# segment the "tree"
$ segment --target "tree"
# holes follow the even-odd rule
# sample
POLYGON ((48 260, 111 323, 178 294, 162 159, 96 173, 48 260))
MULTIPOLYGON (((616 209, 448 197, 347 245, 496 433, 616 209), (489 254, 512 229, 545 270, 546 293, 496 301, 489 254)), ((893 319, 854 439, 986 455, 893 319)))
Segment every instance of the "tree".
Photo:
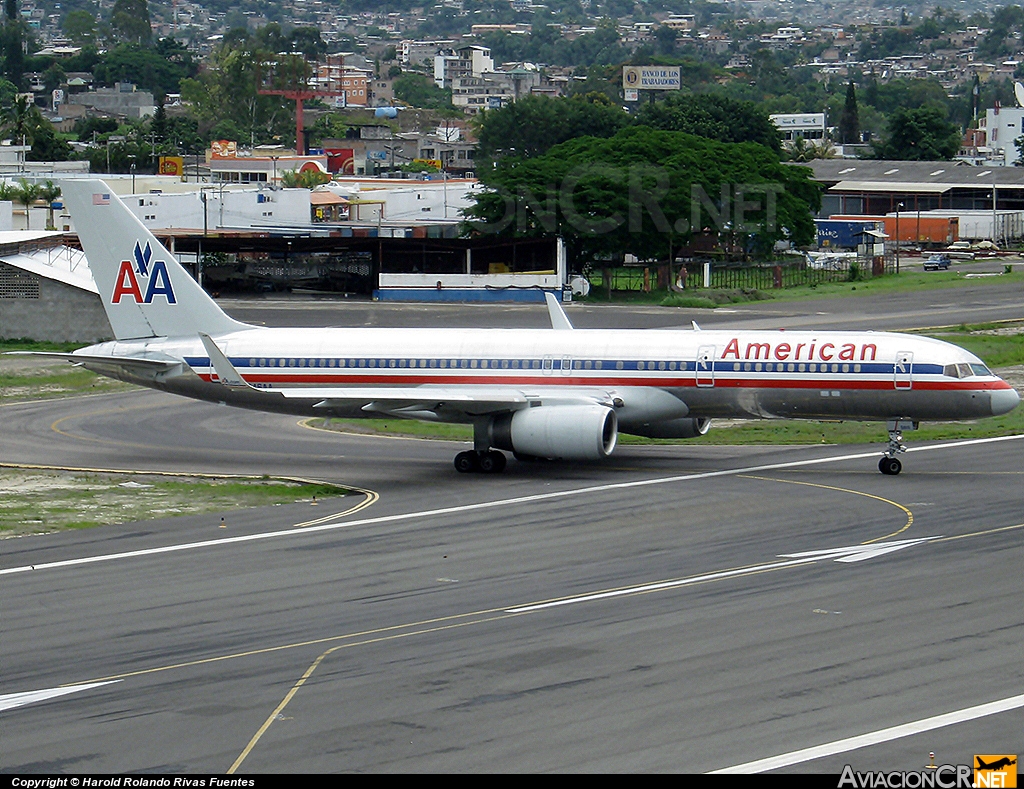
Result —
POLYGON ((859 142, 860 134, 860 127, 856 96, 854 84, 852 80, 848 83, 844 107, 840 117, 839 126, 840 139, 843 144, 855 144, 859 142))
POLYGON ((677 31, 667 26, 661 25, 655 31, 655 37, 658 53, 662 55, 670 55, 674 53, 677 41, 677 31))
POLYGON ((31 230, 30 210, 30 206, 36 202, 40 196, 40 187, 23 179, 21 179, 14 192, 14 199, 25 206, 26 212, 26 229, 31 230))
POLYGON ((314 27, 298 27, 293 30, 290 37, 291 45, 291 50, 301 52, 308 60, 315 60, 327 52, 327 44, 322 39, 319 28, 314 27))
MULTIPOLYGON (((302 58, 280 57, 260 43, 258 36, 249 36, 241 30, 243 38, 225 36, 225 40, 208 56, 207 67, 192 78, 184 78, 181 83, 182 99, 188 103, 190 116, 197 124, 199 133, 206 138, 218 126, 229 126, 235 130, 233 135, 225 138, 247 143, 264 142, 287 142, 294 139, 294 102, 280 96, 261 95, 258 89, 269 82, 272 87, 287 87, 288 74, 267 74, 267 69, 285 61, 298 60, 300 66, 306 66, 302 58)), ((303 76, 296 67, 295 81, 301 80, 303 76)), ((286 66, 281 72, 290 71, 286 66)))
POLYGON ((0 32, 0 49, 3 53, 3 72, 6 79, 20 88, 23 81, 25 25, 19 15, 16 0, 5 0, 5 22, 3 28, 0 32))
POLYGON ((790 238, 799 244, 810 243, 815 232, 812 214, 820 205, 820 187, 810 180, 810 170, 781 163, 777 154, 764 146, 752 143, 724 143, 679 132, 630 126, 610 138, 580 137, 553 147, 541 157, 500 159, 494 168, 479 172, 486 189, 466 213, 473 218, 466 226, 466 232, 485 232, 508 236, 563 236, 574 266, 599 256, 633 254, 643 260, 664 259, 697 234, 742 237, 746 245, 768 253, 777 239, 790 238))
POLYGON ((34 124, 34 115, 38 113, 38 109, 23 95, 17 95, 12 103, 3 109, 3 134, 16 143, 28 142, 31 138, 31 130, 34 124))
POLYGON ((66 81, 66 73, 59 62, 54 62, 43 72, 43 81, 47 92, 51 93, 66 81))
POLYGON ((942 111, 933 107, 917 107, 913 108, 899 108, 890 116, 888 137, 882 144, 875 147, 876 157, 882 159, 919 161, 951 160, 958 152, 961 140, 960 129, 948 121, 942 111))
POLYGON ((637 117, 638 124, 661 130, 679 131, 725 142, 755 142, 777 152, 782 149, 778 130, 765 111, 756 106, 753 102, 739 101, 715 94, 699 94, 695 95, 674 95, 642 108, 637 117))
POLYGON ((94 16, 86 10, 77 9, 68 12, 61 23, 62 29, 67 36, 75 43, 80 45, 96 43, 96 21, 94 16))
POLYGON ((393 85, 394 94, 396 98, 414 107, 432 109, 444 109, 451 108, 451 90, 438 88, 432 79, 420 74, 409 73, 395 78, 393 85))
POLYGON ((93 70, 95 80, 101 84, 112 85, 124 81, 132 82, 158 96, 179 92, 182 79, 195 75, 196 67, 186 49, 183 57, 178 57, 181 50, 172 46, 164 45, 165 38, 155 48, 134 43, 120 44, 112 48, 93 70))
POLYGON ((43 184, 38 186, 39 192, 39 198, 46 202, 48 210, 47 230, 51 230, 56 229, 53 220, 53 203, 61 194, 61 187, 57 185, 51 180, 47 180, 43 184))
POLYGON ((301 188, 312 189, 322 184, 332 181, 330 174, 312 169, 296 171, 294 170, 285 171, 281 178, 282 187, 291 188, 301 188))
POLYGON ((111 28, 115 36, 121 41, 138 44, 149 44, 152 34, 147 0, 115 0, 110 19, 111 28))
POLYGON ((529 96, 499 109, 483 111, 476 119, 478 139, 477 159, 495 158, 505 155, 531 157, 543 154, 553 146, 579 136, 610 137, 629 124, 629 116, 600 93, 566 98, 550 98, 542 96, 529 96))
POLYGON ((800 163, 806 163, 818 159, 828 159, 835 158, 836 151, 833 145, 827 140, 823 140, 819 143, 809 142, 804 137, 799 137, 791 143, 787 143, 784 147, 783 156, 785 160, 800 163))

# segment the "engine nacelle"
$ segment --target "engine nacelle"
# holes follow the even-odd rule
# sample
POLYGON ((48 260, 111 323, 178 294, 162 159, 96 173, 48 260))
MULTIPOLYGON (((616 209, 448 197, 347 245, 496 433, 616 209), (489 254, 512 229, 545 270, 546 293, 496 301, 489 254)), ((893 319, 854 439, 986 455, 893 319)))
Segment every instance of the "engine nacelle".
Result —
POLYGON ((677 419, 649 423, 641 426, 630 428, 629 433, 650 438, 670 439, 675 438, 693 438, 707 434, 712 420, 705 418, 681 418, 677 419))
POLYGON ((555 405, 529 408, 498 417, 491 424, 490 435, 491 445, 500 449, 510 450, 522 455, 544 458, 558 458, 570 460, 595 460, 609 456, 617 444, 618 424, 615 412, 610 408, 598 405, 555 405))

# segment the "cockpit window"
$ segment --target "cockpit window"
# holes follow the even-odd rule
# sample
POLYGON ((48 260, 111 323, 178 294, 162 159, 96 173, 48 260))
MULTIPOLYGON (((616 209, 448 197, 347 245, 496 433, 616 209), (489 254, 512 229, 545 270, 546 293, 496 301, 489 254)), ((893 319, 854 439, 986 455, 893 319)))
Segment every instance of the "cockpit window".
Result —
POLYGON ((970 367, 976 375, 987 376, 991 376, 992 374, 990 370, 983 364, 977 364, 971 363, 970 367))
POLYGON ((969 377, 972 373, 969 364, 948 364, 943 366, 943 374, 948 377, 959 378, 969 377))

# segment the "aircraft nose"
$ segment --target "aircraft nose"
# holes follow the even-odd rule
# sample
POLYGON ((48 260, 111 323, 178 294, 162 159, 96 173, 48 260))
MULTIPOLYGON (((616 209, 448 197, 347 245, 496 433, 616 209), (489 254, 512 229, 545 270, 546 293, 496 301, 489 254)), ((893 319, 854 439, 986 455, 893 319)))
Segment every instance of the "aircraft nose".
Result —
POLYGON ((1017 406, 1020 401, 1020 396, 1013 388, 1003 390, 999 390, 991 392, 991 412, 995 416, 1007 413, 1011 411, 1017 406))

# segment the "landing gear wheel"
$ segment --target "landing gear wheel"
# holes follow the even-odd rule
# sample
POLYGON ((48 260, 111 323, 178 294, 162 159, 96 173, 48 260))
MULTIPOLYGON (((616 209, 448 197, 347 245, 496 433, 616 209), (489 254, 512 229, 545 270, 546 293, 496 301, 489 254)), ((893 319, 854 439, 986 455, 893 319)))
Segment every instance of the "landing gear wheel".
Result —
POLYGON ((902 463, 895 457, 883 456, 879 462, 878 466, 881 473, 885 475, 896 476, 902 471, 902 463))
POLYGON ((475 451, 465 451, 457 454, 454 460, 454 465, 457 471, 461 473, 472 473, 480 470, 480 463, 478 455, 475 451))
POLYGON ((484 473, 500 473, 505 469, 507 461, 506 456, 501 452, 494 449, 489 451, 480 453, 478 458, 479 470, 484 473))

